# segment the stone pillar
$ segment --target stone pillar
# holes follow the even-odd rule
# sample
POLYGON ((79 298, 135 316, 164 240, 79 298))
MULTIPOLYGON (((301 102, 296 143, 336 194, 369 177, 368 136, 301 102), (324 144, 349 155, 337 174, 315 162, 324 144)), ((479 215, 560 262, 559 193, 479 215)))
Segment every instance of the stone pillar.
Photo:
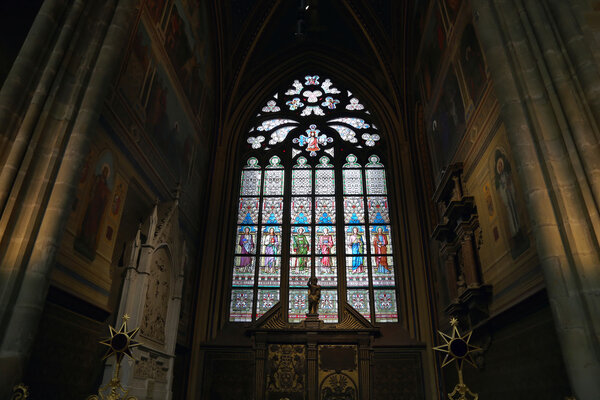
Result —
MULTIPOLYGON (((35 128, 40 141, 28 144, 12 187, 8 205, 2 209, 0 224, 0 275, 1 279, 0 328, 0 398, 20 379, 33 343, 45 301, 51 269, 71 207, 84 158, 88 150, 90 137, 95 133, 103 103, 116 76, 134 17, 136 0, 118 0, 99 3, 83 2, 90 12, 78 25, 92 27, 83 34, 70 37, 80 54, 63 62, 60 67, 61 73, 70 74, 70 79, 56 82, 51 103, 45 102, 41 123, 43 128, 35 128), (52 129, 44 130, 44 124, 49 117, 54 117, 52 129)), ((71 2, 71 14, 67 13, 67 22, 77 15, 76 7, 81 7, 81 2, 71 2)), ((66 45, 66 39, 59 35, 58 44, 66 45)), ((25 52, 31 51, 30 47, 24 47, 25 52)), ((51 28, 40 30, 49 33, 51 28)))
MULTIPOLYGON (((60 29, 60 18, 68 7, 68 0, 48 0, 43 2, 23 45, 0 91, 0 126, 4 127, 0 131, 0 165, 4 165, 5 152, 10 149, 15 126, 18 122, 20 115, 20 108, 31 95, 31 86, 36 80, 40 67, 49 48, 51 48, 52 39, 57 29, 60 29)), ((5 192, 6 188, 0 186, 0 192, 5 192)), ((3 202, 0 202, 1 211, 3 202)))
MULTIPOLYGON (((24 156, 26 150, 30 143, 35 128, 39 121, 40 115, 48 97, 52 85, 57 76, 60 65, 64 58, 66 52, 74 45, 73 36, 84 8, 84 2, 80 0, 74 2, 72 6, 67 9, 64 23, 60 28, 60 32, 44 67, 35 68, 43 71, 32 95, 30 102, 25 108, 24 115, 13 140, 11 129, 16 121, 10 122, 11 116, 16 116, 15 111, 9 112, 8 107, 15 107, 12 103, 0 113, 0 121, 7 118, 7 129, 4 130, 7 140, 6 146, 2 146, 8 151, 2 158, 2 174, 0 174, 0 210, 3 209, 24 156)), ((3 101, 17 103, 20 99, 15 99, 9 89, 13 86, 17 86, 24 81, 21 74, 26 74, 28 70, 25 61, 17 59, 14 65, 0 94, 0 103, 3 101)), ((26 53, 25 46, 36 47, 40 42, 46 43, 49 38, 45 37, 38 41, 26 42, 23 49, 20 53, 26 53)), ((36 36, 34 29, 38 20, 46 22, 44 18, 39 15, 32 29, 32 33, 27 37, 36 36)), ((56 1, 44 2, 43 8, 48 3, 57 3, 56 1)), ((35 49, 43 53, 45 49, 35 49)), ((42 8, 40 14, 45 13, 42 8)), ((34 55, 39 59, 39 54, 34 55)))
POLYGON ((598 156, 596 123, 585 110, 588 102, 594 107, 596 93, 581 93, 579 80, 575 71, 567 66, 575 64, 586 77, 581 80, 594 84, 598 66, 589 63, 589 58, 580 54, 586 47, 572 21, 566 22, 567 17, 554 17, 550 10, 568 14, 571 2, 528 0, 472 0, 475 24, 486 56, 520 180, 524 191, 549 298, 568 373, 575 396, 580 400, 595 399, 600 391, 600 295, 600 259, 597 229, 598 210, 597 186, 598 172, 596 164, 598 156), (561 45, 570 41, 566 48, 579 55, 571 56, 561 45), (571 36, 561 37, 564 32, 571 36))

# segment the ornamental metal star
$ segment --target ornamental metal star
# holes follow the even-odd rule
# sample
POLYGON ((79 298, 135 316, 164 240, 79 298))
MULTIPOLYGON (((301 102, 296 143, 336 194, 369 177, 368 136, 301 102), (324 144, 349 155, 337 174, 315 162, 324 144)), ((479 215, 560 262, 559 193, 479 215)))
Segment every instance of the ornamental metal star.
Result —
POLYGON ((482 349, 469 343, 473 331, 470 331, 461 336, 457 328, 458 322, 457 318, 452 318, 450 321, 451 326, 453 327, 452 336, 447 335, 440 331, 437 331, 445 342, 445 344, 433 348, 434 350, 446 353, 442 365, 444 367, 453 361, 456 361, 458 369, 462 371, 463 361, 466 361, 474 367, 477 368, 471 354, 472 352, 481 350, 482 349))
POLYGON ((110 324, 109 327, 111 337, 101 341, 100 343, 109 347, 103 359, 103 360, 115 354, 118 363, 120 363, 125 355, 129 356, 132 360, 134 358, 131 352, 132 348, 141 345, 133 339, 139 331, 139 327, 131 331, 127 331, 127 321, 130 317, 126 313, 122 318, 123 322, 118 332, 110 324))

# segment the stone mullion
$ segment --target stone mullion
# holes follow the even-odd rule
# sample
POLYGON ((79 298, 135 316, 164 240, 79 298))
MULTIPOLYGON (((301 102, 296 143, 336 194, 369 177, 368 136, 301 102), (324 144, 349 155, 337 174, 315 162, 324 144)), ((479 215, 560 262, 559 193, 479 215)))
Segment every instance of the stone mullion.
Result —
POLYGON ((536 240, 537 249, 544 274, 558 335, 561 341, 567 369, 576 396, 581 399, 593 399, 600 391, 600 365, 597 354, 598 340, 590 321, 597 320, 589 311, 597 301, 589 297, 581 288, 581 279, 586 278, 581 274, 584 270, 593 279, 597 251, 592 247, 585 251, 586 243, 591 244, 588 223, 575 209, 583 206, 578 188, 573 185, 573 175, 566 161, 568 156, 565 152, 560 134, 556 129, 553 113, 549 107, 538 67, 544 61, 531 55, 530 39, 524 31, 528 22, 523 7, 511 7, 504 2, 481 0, 472 0, 473 10, 482 47, 485 52, 516 165, 523 186, 536 240), (566 235, 573 233, 582 247, 574 247, 566 235))
MULTIPOLYGON (((32 332, 36 331, 42 312, 49 281, 49 276, 56 252, 59 246, 66 221, 70 213, 82 165, 89 148, 90 139, 97 130, 98 122, 104 101, 109 92, 123 57, 126 43, 134 18, 137 0, 119 0, 114 13, 99 24, 109 26, 102 39, 98 38, 101 47, 83 97, 81 103, 75 104, 77 115, 67 139, 63 142, 66 146, 39 230, 23 275, 21 286, 4 335, 0 351, 0 365, 1 375, 0 388, 10 388, 20 378, 33 342, 32 332)), ((95 44, 93 39, 91 45, 95 44)))

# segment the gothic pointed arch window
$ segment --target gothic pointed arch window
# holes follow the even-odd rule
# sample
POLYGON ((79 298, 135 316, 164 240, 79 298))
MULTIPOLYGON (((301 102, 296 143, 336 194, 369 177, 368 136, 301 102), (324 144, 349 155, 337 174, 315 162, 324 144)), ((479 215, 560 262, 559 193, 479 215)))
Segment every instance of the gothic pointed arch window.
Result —
POLYGON ((318 317, 327 323, 338 323, 342 303, 348 303, 367 319, 377 323, 397 322, 396 277, 386 174, 382 152, 383 141, 366 107, 349 91, 335 86, 331 80, 308 74, 275 94, 260 109, 244 140, 235 242, 229 322, 252 322, 258 319, 279 302, 288 322, 297 323, 305 319, 308 311, 307 280, 315 275, 322 288, 318 317))

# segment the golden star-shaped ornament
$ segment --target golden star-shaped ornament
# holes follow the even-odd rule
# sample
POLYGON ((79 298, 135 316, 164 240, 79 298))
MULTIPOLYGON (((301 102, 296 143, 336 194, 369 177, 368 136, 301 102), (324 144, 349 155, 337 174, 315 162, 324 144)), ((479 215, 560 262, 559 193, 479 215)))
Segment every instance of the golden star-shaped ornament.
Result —
POLYGON ((461 335, 457 328, 458 322, 457 318, 453 318, 449 321, 452 327, 452 337, 438 330, 438 332, 444 341, 444 344, 433 348, 434 350, 446 353, 442 365, 444 367, 453 361, 456 361, 458 369, 462 371, 463 361, 467 362, 476 368, 476 366, 471 353, 482 349, 469 343, 472 334, 472 330, 462 335, 461 335))
POLYGON ((130 318, 126 313, 123 317, 123 323, 118 331, 113 327, 109 325, 110 335, 112 335, 99 343, 109 347, 103 359, 106 359, 112 355, 115 355, 118 363, 120 363, 125 355, 129 356, 130 358, 134 359, 133 355, 131 351, 132 348, 140 345, 141 344, 133 340, 139 331, 139 327, 131 331, 127 331, 127 320, 130 318))

